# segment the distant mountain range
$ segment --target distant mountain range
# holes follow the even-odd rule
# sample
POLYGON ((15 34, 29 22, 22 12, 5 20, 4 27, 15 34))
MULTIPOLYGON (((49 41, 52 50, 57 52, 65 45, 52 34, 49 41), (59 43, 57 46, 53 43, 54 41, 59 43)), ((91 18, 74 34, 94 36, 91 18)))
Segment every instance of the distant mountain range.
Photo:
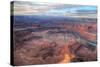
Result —
POLYGON ((15 23, 41 23, 39 24, 44 23, 79 23, 83 22, 81 23, 90 22, 96 22, 96 19, 94 18, 80 18, 70 17, 66 17, 60 16, 62 17, 56 16, 41 16, 35 15, 37 16, 33 15, 29 16, 31 15, 27 16, 29 15, 17 15, 15 16, 16 15, 10 17, 13 18, 15 23))

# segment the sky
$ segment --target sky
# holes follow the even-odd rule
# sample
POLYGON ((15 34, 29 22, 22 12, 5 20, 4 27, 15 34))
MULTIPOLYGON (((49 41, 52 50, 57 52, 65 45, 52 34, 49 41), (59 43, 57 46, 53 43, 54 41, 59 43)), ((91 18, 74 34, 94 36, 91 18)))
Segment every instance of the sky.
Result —
POLYGON ((42 3, 44 2, 39 3, 24 1, 15 1, 14 4, 14 15, 46 15, 50 16, 48 15, 59 16, 78 16, 80 14, 82 16, 87 16, 88 14, 88 18, 90 16, 96 17, 97 15, 97 7, 96 6, 82 5, 75 5, 67 4, 53 3, 42 3))

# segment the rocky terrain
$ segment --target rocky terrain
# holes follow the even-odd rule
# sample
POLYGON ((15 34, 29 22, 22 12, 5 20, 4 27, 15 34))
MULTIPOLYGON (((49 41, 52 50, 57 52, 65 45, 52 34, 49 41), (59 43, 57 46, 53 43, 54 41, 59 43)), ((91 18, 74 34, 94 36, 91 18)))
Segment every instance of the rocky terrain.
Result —
POLYGON ((51 28, 53 27, 42 27, 39 25, 34 25, 34 24, 29 27, 25 27, 19 28, 15 27, 14 30, 14 61, 14 65, 20 65, 37 64, 46 64, 63 63, 75 62, 92 61, 96 61, 97 59, 97 55, 96 38, 97 33, 96 30, 96 23, 92 23, 84 24, 83 23, 77 24, 72 24, 69 23, 62 25, 60 23, 59 27, 51 28))

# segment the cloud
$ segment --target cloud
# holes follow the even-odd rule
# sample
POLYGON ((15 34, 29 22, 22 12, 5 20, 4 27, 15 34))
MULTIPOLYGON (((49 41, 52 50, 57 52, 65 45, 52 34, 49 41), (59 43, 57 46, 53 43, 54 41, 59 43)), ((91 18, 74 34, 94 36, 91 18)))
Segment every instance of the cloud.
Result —
POLYGON ((56 16, 54 15, 59 16, 66 16, 70 14, 73 16, 72 14, 77 15, 81 14, 81 15, 85 16, 83 15, 89 14, 87 15, 92 14, 96 14, 97 12, 97 7, 95 6, 89 6, 85 5, 87 6, 83 5, 85 6, 81 5, 73 5, 69 4, 71 5, 66 4, 54 3, 39 3, 24 1, 15 1, 14 4, 14 15, 52 15, 56 16))

